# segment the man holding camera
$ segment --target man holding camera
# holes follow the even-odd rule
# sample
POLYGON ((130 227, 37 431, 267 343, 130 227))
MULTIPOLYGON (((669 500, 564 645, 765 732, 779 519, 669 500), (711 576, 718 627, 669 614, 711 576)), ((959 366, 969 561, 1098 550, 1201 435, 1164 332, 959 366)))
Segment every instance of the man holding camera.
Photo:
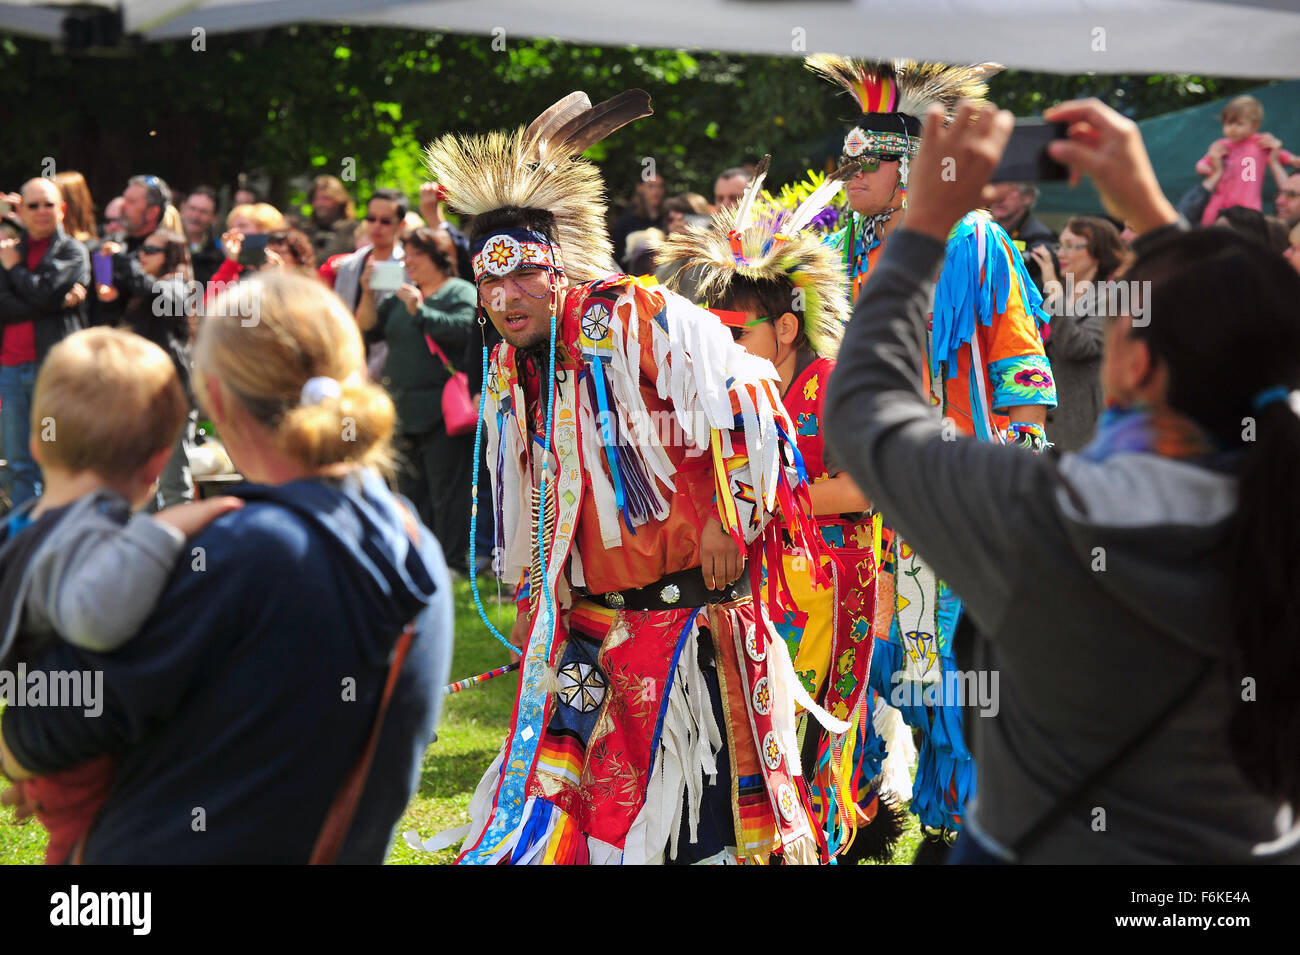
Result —
POLYGON ((363 291, 373 292, 377 301, 409 281, 403 269, 377 265, 390 262, 400 265, 405 253, 400 238, 404 218, 409 210, 408 198, 397 189, 376 189, 366 204, 365 222, 368 242, 338 264, 334 291, 352 311, 356 312, 363 291))

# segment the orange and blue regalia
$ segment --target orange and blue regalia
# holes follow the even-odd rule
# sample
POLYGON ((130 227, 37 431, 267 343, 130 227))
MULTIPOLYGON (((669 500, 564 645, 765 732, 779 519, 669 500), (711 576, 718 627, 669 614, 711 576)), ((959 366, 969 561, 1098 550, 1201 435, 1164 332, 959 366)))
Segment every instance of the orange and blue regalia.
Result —
MULTIPOLYGON (((1011 418, 1010 409, 1056 405, 1055 388, 1039 330, 1049 320, 1040 296, 1008 234, 984 212, 971 212, 957 224, 948 240, 944 265, 937 284, 928 335, 928 362, 918 370, 918 382, 952 430, 992 442, 1019 445, 1037 453, 1047 447, 1043 427, 1011 418)), ((875 645, 870 680, 873 691, 886 703, 898 708, 907 724, 918 729, 921 740, 910 808, 925 829, 948 832, 960 829, 962 808, 975 791, 975 767, 965 740, 958 686, 954 639, 961 616, 961 600, 890 527, 886 513, 881 535, 875 645)), ((870 63, 819 54, 808 59, 808 68, 845 88, 863 111, 844 141, 845 159, 878 165, 886 159, 899 162, 899 187, 905 191, 908 163, 920 146, 921 118, 933 103, 951 111, 959 100, 982 100, 986 78, 1001 68, 994 64, 959 66, 901 60, 870 63)), ((878 221, 855 215, 834 240, 849 273, 851 301, 864 291, 872 263, 883 248, 878 221)))

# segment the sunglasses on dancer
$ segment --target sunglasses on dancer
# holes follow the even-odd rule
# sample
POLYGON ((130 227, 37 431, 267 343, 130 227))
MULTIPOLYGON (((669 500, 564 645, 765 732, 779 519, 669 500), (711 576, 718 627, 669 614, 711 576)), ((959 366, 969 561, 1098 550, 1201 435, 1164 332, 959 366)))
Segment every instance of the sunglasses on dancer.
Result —
POLYGON ((377 223, 386 227, 395 225, 397 220, 390 217, 380 217, 373 215, 366 215, 364 221, 368 223, 377 223))
POLYGON ((841 156, 841 165, 850 165, 854 164, 858 165, 857 174, 873 173, 878 170, 881 162, 899 162, 902 157, 898 154, 869 153, 856 156, 841 156))

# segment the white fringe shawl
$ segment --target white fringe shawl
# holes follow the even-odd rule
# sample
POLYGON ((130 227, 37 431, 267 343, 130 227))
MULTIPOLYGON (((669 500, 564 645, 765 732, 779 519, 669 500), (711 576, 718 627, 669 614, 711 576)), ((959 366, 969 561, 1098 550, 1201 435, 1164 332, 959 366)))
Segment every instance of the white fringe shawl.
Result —
MULTIPOLYGON (((664 443, 682 443, 700 454, 710 454, 711 430, 718 429, 724 458, 734 454, 732 396, 740 409, 747 462, 731 473, 754 489, 761 513, 745 533, 752 542, 774 510, 782 462, 777 424, 793 440, 794 428, 775 394, 779 377, 769 361, 748 354, 714 315, 664 287, 653 289, 666 302, 660 320, 648 315, 652 342, 641 341, 639 320, 623 324, 618 311, 624 305, 637 309, 635 290, 629 283, 620 294, 609 318, 612 347, 604 373, 613 403, 610 409, 626 441, 621 453, 633 455, 650 483, 652 519, 661 520, 668 516, 675 472, 664 443), (675 428, 667 429, 649 413, 641 393, 641 356, 648 346, 658 369, 656 393, 672 404, 675 428), (756 400, 752 399, 745 385, 754 385, 756 400)), ((497 425, 498 398, 490 395, 486 408, 487 460, 495 503, 502 513, 505 549, 501 576, 515 582, 529 571, 533 530, 528 492, 533 482, 525 470, 530 459, 518 408, 505 418, 504 436, 497 425), (497 463, 501 464, 501 487, 497 487, 497 463)), ((604 547, 620 546, 622 518, 606 462, 599 407, 593 407, 586 385, 571 378, 568 387, 577 387, 578 424, 588 492, 595 508, 604 547)), ((499 363, 504 347, 493 354, 489 376, 502 379, 499 363)))
MULTIPOLYGON (((533 484, 525 473, 527 445, 521 421, 516 413, 504 417, 504 435, 498 425, 499 393, 491 388, 483 412, 487 441, 486 464, 491 484, 494 508, 500 511, 505 552, 501 557, 499 575, 506 583, 515 584, 528 572, 531 562, 530 535, 531 511, 529 490, 533 484), (500 479, 498 483, 498 464, 500 464, 500 479)), ((496 348, 493 353, 488 374, 489 382, 505 382, 499 364, 505 348, 496 348)))
POLYGON ((717 317, 671 290, 657 289, 665 298, 665 328, 654 320, 653 356, 658 367, 657 395, 670 401, 676 413, 678 424, 691 446, 707 452, 712 428, 722 432, 722 451, 725 457, 733 453, 729 434, 734 423, 731 399, 734 393, 741 411, 748 462, 746 478, 766 515, 775 509, 781 462, 777 422, 793 441, 794 429, 772 389, 762 383, 780 381, 771 362, 751 355, 735 342, 717 317), (756 385, 757 402, 751 401, 744 385, 756 385))

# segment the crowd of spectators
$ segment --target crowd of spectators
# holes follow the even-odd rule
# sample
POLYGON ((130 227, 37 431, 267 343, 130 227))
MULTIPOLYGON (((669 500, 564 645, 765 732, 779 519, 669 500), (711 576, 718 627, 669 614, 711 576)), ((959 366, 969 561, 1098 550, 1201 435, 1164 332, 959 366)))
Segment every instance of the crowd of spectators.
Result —
MULTIPOLYGON (((162 509, 196 497, 190 464, 198 437, 198 396, 258 490, 243 502, 171 522, 213 555, 211 575, 170 574, 130 654, 102 654, 115 687, 100 737, 51 709, 10 712, 0 759, 18 777, 67 773, 88 753, 119 760, 89 861, 286 861, 300 857, 370 726, 334 707, 299 705, 340 672, 364 674, 356 689, 373 705, 390 691, 399 740, 375 760, 385 787, 364 790, 358 828, 337 854, 342 861, 380 861, 415 784, 446 676, 452 607, 442 564, 470 575, 472 435, 447 433, 439 396, 457 370, 481 391, 482 349, 496 338, 479 320, 464 222, 452 223, 439 185, 427 182, 417 197, 379 187, 359 201, 332 175, 312 180, 307 211, 276 208, 242 183, 225 210, 222 191, 198 184, 179 197, 158 175, 133 175, 99 217, 84 176, 68 170, 0 196, 0 416, 9 506, 43 496, 45 506, 79 493, 78 473, 119 475, 130 503, 162 509), (190 813, 195 788, 216 791, 219 773, 230 781, 216 810, 235 820, 216 860, 199 840, 181 844, 156 822, 160 812, 190 813), (268 765, 293 783, 260 804, 267 819, 241 818, 268 765), (379 474, 390 473, 438 541, 422 538, 379 474), (274 638, 297 633, 306 665, 286 667, 274 638), (213 652, 239 638, 243 667, 205 667, 213 652), (416 614, 422 635, 402 672, 399 632, 416 614), (236 321, 250 287, 264 299, 258 321, 236 321), (167 726, 142 743, 125 737, 138 725, 167 726), (231 707, 253 714, 231 732, 231 707), (374 574, 401 584, 380 595, 374 574), (37 442, 32 428, 67 428, 37 442), (294 733, 293 748, 263 725, 294 733), (215 741, 202 755, 189 743, 215 741)), ((1093 174, 1113 218, 1076 215, 1056 234, 1035 215, 1036 186, 1012 182, 978 193, 1011 131, 1009 115, 932 129, 914 171, 918 196, 858 305, 827 403, 828 430, 855 480, 930 553, 943 576, 973 595, 971 615, 1019 681, 1001 726, 1017 728, 1071 715, 1050 688, 1061 662, 1103 684, 1123 657, 1145 687, 1171 685, 1193 707, 1148 727, 1166 763, 1160 772, 1114 774, 1136 792, 1157 776, 1180 794, 1142 792, 1138 805, 1184 802, 1183 816, 1231 850, 1300 795, 1293 699, 1278 694, 1230 717, 1222 687, 1243 667, 1286 691, 1300 675, 1293 646, 1275 646, 1274 611, 1288 639, 1299 615, 1293 585, 1300 431, 1289 399, 1297 380, 1296 274, 1300 272, 1300 172, 1246 97, 1224 109, 1224 136, 1195 167, 1203 178, 1176 208, 1161 195, 1135 126, 1096 103, 1064 104, 1056 115, 1090 122, 1098 142, 1072 141, 1059 157, 1093 174), (1059 398, 1046 432, 1062 457, 1002 453, 972 441, 934 440, 942 428, 908 372, 922 353, 929 293, 950 229, 978 197, 1013 239, 1052 317, 1043 334, 1059 398), (1150 486, 1176 490, 1146 505, 1172 508, 1170 521, 1136 525, 1125 511, 1126 445, 1098 449, 1097 420, 1108 397, 1143 415, 1184 416, 1225 448, 1251 412, 1261 436, 1233 455, 1196 458, 1153 444, 1150 486), (1097 587, 1086 557, 1072 562, 1076 532, 1126 531, 1119 543, 1147 573, 1109 576, 1131 590, 1097 587), (1063 603, 1065 626, 1018 641, 1008 580, 1018 573, 1063 603), (1154 287, 1154 323, 1101 306, 1100 286, 1125 280, 1154 287), (1274 216, 1263 212, 1260 188, 1227 185, 1243 153, 1265 158, 1278 187, 1274 216), (949 188, 937 165, 945 147, 985 174, 949 188), (1230 629, 1232 666, 1211 686, 1207 658, 1230 629), (1180 539, 1194 544, 1192 572, 1166 573, 1180 539)), ((662 176, 643 177, 612 225, 614 255, 631 274, 652 275, 659 243, 739 201, 754 169, 740 164, 717 175, 712 198, 668 191, 662 176)), ((1009 730, 978 753, 989 790, 1017 786, 1020 757, 1009 730)), ((1060 728, 1054 738, 1089 748, 1117 727, 1098 719, 1060 728)), ((980 804, 989 835, 1014 830, 1015 801, 980 804)), ((70 672, 82 661, 71 640, 43 651, 70 672)), ((1061 845, 1086 858, 1081 825, 1061 845)), ((965 841, 966 859, 992 851, 965 841)))
MULTIPOLYGON (((240 279, 267 270, 311 276, 336 292, 363 329, 369 375, 393 393, 399 413, 396 435, 400 485, 438 535, 453 570, 482 571, 490 557, 490 529, 481 536, 478 568, 468 568, 470 441, 444 432, 437 396, 451 371, 464 371, 478 388, 482 346, 496 343, 491 324, 477 328, 466 221, 452 222, 437 184, 426 183, 415 200, 398 189, 377 188, 361 198, 336 176, 318 175, 309 184, 306 207, 287 211, 263 200, 243 177, 234 191, 198 184, 178 196, 158 175, 133 175, 99 214, 83 174, 64 170, 52 179, 32 179, 5 199, 0 224, 0 415, 6 463, 0 481, 12 507, 41 493, 41 473, 30 452, 30 405, 37 369, 52 345, 80 327, 125 326, 161 346, 173 358, 189 397, 190 350, 200 312, 240 279)), ((1089 442, 1101 409, 1102 315, 1083 306, 1092 285, 1117 279, 1131 257, 1125 224, 1102 217, 1072 217, 1058 236, 1034 213, 1039 191, 1033 183, 1003 183, 986 195, 988 212, 1009 232, 1054 317, 1044 334, 1061 402, 1048 419, 1049 440, 1062 450, 1077 450, 1089 442)), ((1196 166, 1203 178, 1178 207, 1192 223, 1203 221, 1215 197, 1246 195, 1248 205, 1217 205, 1212 224, 1239 232, 1282 253, 1300 270, 1300 174, 1277 138, 1258 131, 1262 114, 1249 102, 1234 100, 1224 112, 1224 134, 1196 166), (1243 142, 1260 152, 1278 186, 1275 216, 1262 212, 1256 189, 1224 189, 1229 154, 1243 142)), ((667 238, 737 203, 755 168, 749 159, 718 173, 711 198, 689 191, 670 194, 664 176, 644 174, 626 197, 616 197, 611 234, 615 259, 626 272, 669 280, 672 272, 656 265, 656 253, 667 238)), ((188 462, 195 449, 197 412, 193 407, 153 503, 155 508, 194 498, 196 492, 188 462)), ((689 274, 678 277, 679 288, 689 296, 695 284, 689 274)))

